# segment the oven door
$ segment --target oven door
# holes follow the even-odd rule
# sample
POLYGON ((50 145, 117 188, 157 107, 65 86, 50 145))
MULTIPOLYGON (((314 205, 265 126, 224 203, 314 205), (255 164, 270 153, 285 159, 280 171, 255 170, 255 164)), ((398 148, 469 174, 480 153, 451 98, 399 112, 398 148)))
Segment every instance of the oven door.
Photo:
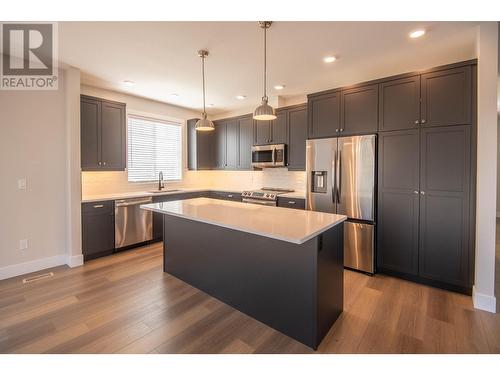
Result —
POLYGON ((270 206, 277 206, 277 202, 275 201, 270 201, 257 199, 249 198, 243 198, 242 201, 243 203, 247 203, 263 205, 270 206))

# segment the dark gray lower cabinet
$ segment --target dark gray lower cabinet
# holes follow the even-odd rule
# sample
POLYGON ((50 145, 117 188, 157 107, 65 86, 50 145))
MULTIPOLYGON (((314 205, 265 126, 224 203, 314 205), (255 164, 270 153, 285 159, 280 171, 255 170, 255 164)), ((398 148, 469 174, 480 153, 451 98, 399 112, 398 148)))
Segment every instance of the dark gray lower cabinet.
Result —
POLYGON ((305 199, 300 198, 296 198, 278 197, 277 206, 280 207, 290 208, 299 209, 305 209, 305 199))
POLYGON ((114 201, 102 201, 98 202, 82 203, 82 252, 85 260, 93 259, 100 256, 112 254, 115 246, 114 225, 114 201))
POLYGON ((469 255, 469 219, 470 215, 469 206, 471 155, 471 130, 469 126, 455 126, 449 127, 423 129, 421 133, 420 212, 419 276, 457 286, 466 286, 470 283, 468 279, 469 255))
POLYGON ((378 268, 414 275, 418 275, 418 229, 419 207, 419 130, 414 130, 379 133, 379 168, 378 201, 378 268))
POLYGON ((241 192, 236 192, 216 191, 210 191, 209 196, 211 198, 215 199, 228 200, 241 202, 242 201, 241 192))
POLYGON ((379 177, 378 226, 378 268, 383 272, 391 272, 430 284, 466 293, 471 293, 470 267, 471 263, 469 229, 470 225, 471 155, 471 126, 445 126, 402 131, 386 132, 379 134, 379 177))

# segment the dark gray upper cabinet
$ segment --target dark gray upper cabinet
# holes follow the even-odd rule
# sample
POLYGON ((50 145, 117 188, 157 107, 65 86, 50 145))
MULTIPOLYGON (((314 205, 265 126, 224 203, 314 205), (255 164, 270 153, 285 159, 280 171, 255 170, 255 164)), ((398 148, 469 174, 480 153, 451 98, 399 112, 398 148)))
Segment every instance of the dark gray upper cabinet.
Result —
POLYGON ((288 121, 288 133, 289 137, 288 144, 288 170, 305 170, 306 162, 306 150, 307 128, 307 106, 301 106, 303 107, 292 108, 287 111, 288 121))
POLYGON ((469 256, 468 252, 469 234, 469 219, 470 215, 469 204, 471 156, 471 130, 469 126, 446 127, 422 129, 421 134, 420 162, 421 166, 420 175, 420 233, 419 256, 419 276, 449 284, 465 287, 469 284, 469 256))
POLYGON ((400 79, 386 82, 379 84, 379 131, 400 130, 418 128, 420 119, 420 75, 400 79))
POLYGON ((126 105, 124 104, 81 95, 81 167, 83 171, 102 170, 124 170, 126 167, 126 105))
POLYGON ((82 252, 85 260, 87 260, 101 256, 111 254, 114 250, 115 245, 114 228, 114 201, 102 201, 98 202, 82 203, 82 252))
POLYGON ((101 155, 102 168, 106 170, 124 170, 126 166, 126 147, 125 108, 124 104, 119 104, 103 101, 101 109, 101 155))
POLYGON ((340 90, 324 94, 319 94, 308 96, 308 111, 309 121, 308 138, 317 138, 337 136, 341 128, 340 123, 340 90))
POLYGON ((215 163, 213 159, 214 154, 213 149, 213 145, 214 131, 198 131, 195 129, 195 125, 198 119, 191 119, 187 121, 188 158, 188 170, 208 170, 214 168, 215 163))
POLYGON ((418 274, 419 180, 419 129, 398 131, 379 134, 379 158, 378 193, 378 267, 384 270, 389 270, 414 275, 418 274))
POLYGON ((421 125, 426 126, 467 125, 472 123, 471 108, 472 108, 471 69, 470 65, 469 66, 423 74, 421 84, 421 125))
POLYGON ((271 122, 271 136, 270 143, 287 143, 287 110, 277 110, 276 113, 277 118, 271 122))
POLYGON ((257 145, 262 145, 271 143, 271 121, 267 121, 255 120, 255 137, 254 144, 257 145))
POLYGON ((339 131, 340 135, 351 135, 371 133, 377 132, 378 128, 378 85, 369 85, 341 91, 341 126, 339 131))
POLYGON ((100 134, 101 105, 101 101, 85 97, 81 97, 81 166, 82 170, 88 170, 99 169, 99 163, 101 159, 101 150, 100 143, 101 139, 100 134))
POLYGON ((253 144, 254 138, 254 121, 252 116, 249 115, 245 117, 238 120, 239 140, 239 156, 237 169, 246 170, 252 170, 251 161, 251 148, 253 144))
POLYGON ((214 153, 215 169, 224 169, 226 166, 226 122, 215 122, 214 138, 214 153))
POLYGON ((236 169, 239 163, 239 139, 238 120, 230 120, 226 122, 226 159, 225 168, 230 169, 236 169))

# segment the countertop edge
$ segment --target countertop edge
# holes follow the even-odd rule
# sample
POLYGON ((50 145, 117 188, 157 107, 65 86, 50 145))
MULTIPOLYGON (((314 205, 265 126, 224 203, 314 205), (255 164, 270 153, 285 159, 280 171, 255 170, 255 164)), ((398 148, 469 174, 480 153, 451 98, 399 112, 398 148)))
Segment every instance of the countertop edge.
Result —
MULTIPOLYGON (((293 240, 289 238, 278 236, 273 235, 239 227, 233 226, 215 221, 202 219, 184 215, 151 207, 148 207, 148 205, 141 205, 139 208, 167 215, 173 216, 185 219, 217 226, 229 229, 252 234, 260 236, 274 239, 295 244, 300 245, 315 237, 324 232, 345 221, 348 218, 345 216, 339 219, 332 223, 327 225, 321 229, 313 232, 307 236, 299 239, 300 240, 293 240)), ((277 207, 277 208, 293 210, 294 209, 289 208, 277 207)))

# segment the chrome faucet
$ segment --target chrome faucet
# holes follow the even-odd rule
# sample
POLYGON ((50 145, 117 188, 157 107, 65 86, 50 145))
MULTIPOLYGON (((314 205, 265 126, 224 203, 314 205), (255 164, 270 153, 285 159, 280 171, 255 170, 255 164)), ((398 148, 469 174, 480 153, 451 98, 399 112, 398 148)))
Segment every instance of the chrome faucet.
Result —
POLYGON ((163 174, 161 170, 159 173, 158 186, 158 190, 160 191, 164 188, 163 179, 163 174))

